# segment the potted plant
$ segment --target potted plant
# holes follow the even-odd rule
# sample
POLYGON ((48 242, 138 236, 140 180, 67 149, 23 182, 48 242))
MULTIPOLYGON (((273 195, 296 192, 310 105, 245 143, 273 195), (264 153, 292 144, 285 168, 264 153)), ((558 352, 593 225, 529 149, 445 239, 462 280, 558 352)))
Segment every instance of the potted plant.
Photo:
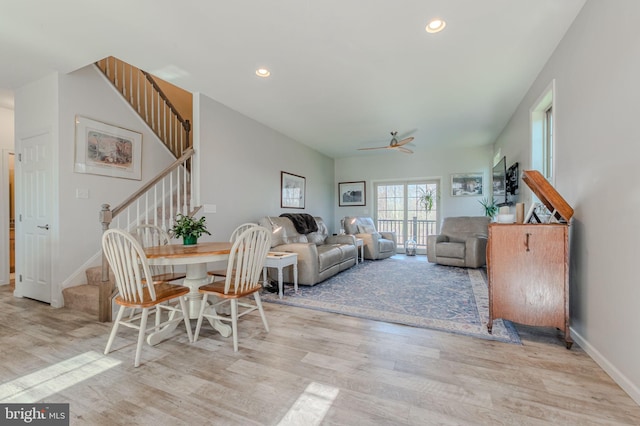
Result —
POLYGON ((433 188, 425 190, 420 189, 421 193, 418 200, 422 208, 424 208, 426 212, 427 224, 427 236, 429 233, 429 229, 428 218, 429 214, 433 209, 435 205, 437 198, 437 191, 433 188))
POLYGON ((191 216, 186 216, 178 212, 172 231, 174 237, 183 237, 183 245, 192 245, 197 244, 197 239, 203 234, 212 235, 206 228, 205 222, 206 220, 204 216, 199 219, 196 219, 191 216))
POLYGON ((479 200, 479 202, 483 207, 485 211, 485 215, 489 217, 490 217, 492 221, 494 217, 498 211, 498 207, 494 202, 493 200, 485 197, 481 200, 479 200))
POLYGON ((421 190, 421 194, 418 200, 421 206, 426 210, 427 214, 433 209, 436 199, 437 195, 435 189, 428 189, 427 191, 421 190))

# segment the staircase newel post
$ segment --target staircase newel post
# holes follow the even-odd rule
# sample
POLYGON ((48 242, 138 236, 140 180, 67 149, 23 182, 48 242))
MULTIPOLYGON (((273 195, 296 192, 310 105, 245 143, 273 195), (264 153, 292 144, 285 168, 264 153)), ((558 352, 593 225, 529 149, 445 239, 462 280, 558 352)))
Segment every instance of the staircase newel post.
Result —
MULTIPOLYGON (((109 281, 109 266, 103 251, 102 258, 102 281, 99 292, 98 320, 101 322, 110 322, 112 313, 111 304, 111 296, 112 290, 109 281)), ((109 204, 102 204, 102 208, 99 214, 99 219, 102 225, 102 231, 103 233, 108 230, 112 221, 113 215, 109 204)))

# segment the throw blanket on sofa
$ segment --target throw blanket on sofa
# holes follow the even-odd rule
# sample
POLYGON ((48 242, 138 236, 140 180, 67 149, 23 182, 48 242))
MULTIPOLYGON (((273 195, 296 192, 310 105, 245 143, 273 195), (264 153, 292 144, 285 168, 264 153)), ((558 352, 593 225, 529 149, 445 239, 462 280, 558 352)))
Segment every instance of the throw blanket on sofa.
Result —
POLYGON ((279 216, 281 217, 285 217, 290 219, 294 225, 297 231, 301 234, 307 234, 313 232, 317 232, 318 228, 317 224, 313 216, 309 214, 301 213, 284 213, 279 216))

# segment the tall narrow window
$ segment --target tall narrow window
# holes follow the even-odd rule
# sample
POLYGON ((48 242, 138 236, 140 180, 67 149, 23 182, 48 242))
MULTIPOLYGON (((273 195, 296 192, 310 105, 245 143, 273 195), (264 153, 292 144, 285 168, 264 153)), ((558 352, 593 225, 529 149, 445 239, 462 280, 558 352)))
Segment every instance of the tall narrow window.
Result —
POLYGON ((544 156, 543 173, 547 179, 547 180, 552 181, 554 177, 553 174, 553 109, 551 105, 545 110, 544 129, 544 156))
POLYGON ((554 139, 554 103, 555 81, 553 81, 536 102, 531 110, 531 167, 536 170, 540 171, 553 186, 555 174, 554 154, 555 150, 554 139))
POLYGON ((375 206, 377 229, 381 231, 392 231, 396 233, 398 240, 398 251, 403 252, 405 240, 412 239, 416 241, 419 253, 426 253, 426 243, 427 235, 437 233, 438 213, 438 207, 439 181, 419 181, 383 183, 383 182, 375 184, 375 206), (428 213, 419 200, 426 193, 433 194, 433 203, 431 209, 428 213))

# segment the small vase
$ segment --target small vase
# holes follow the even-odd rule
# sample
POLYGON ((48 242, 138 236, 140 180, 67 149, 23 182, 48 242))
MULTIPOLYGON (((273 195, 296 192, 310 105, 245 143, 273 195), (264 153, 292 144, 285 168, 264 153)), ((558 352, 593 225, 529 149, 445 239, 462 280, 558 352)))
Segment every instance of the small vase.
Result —
POLYGON ((197 243, 197 237, 193 236, 186 236, 184 237, 183 238, 183 245, 196 245, 197 243))

